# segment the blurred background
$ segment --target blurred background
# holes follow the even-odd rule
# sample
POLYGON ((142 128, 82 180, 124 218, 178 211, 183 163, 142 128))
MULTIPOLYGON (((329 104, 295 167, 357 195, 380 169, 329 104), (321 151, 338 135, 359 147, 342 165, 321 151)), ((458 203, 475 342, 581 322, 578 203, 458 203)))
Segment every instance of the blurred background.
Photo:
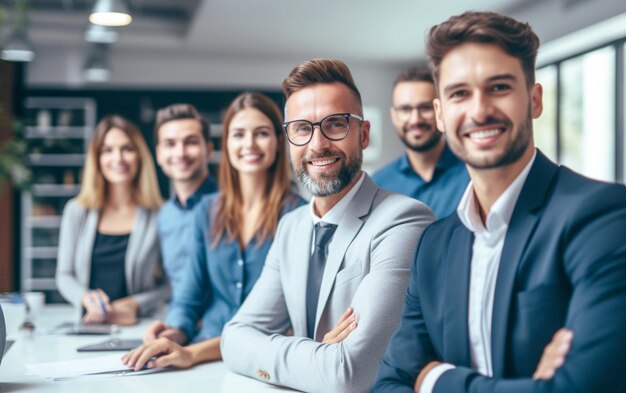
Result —
MULTIPOLYGON (((425 62, 424 39, 431 26, 469 9, 496 11, 530 23, 542 41, 539 57, 537 79, 544 87, 544 114, 535 124, 535 142, 549 157, 591 177, 608 181, 624 182, 626 0, 473 0, 412 1, 346 0, 329 1, 275 0, 0 0, 0 233, 0 291, 45 291, 49 301, 59 299, 53 286, 60 218, 64 204, 78 192, 86 145, 97 121, 107 114, 118 113, 139 125, 150 147, 154 148, 153 134, 154 116, 157 109, 178 101, 195 104, 209 120, 217 150, 210 168, 214 174, 219 157, 220 120, 224 109, 241 91, 254 90, 266 93, 282 107, 281 81, 298 62, 316 57, 342 58, 350 67, 364 100, 365 115, 372 123, 372 144, 364 153, 364 168, 371 172, 404 152, 389 119, 392 84, 398 72, 410 65, 425 62), (95 11, 113 11, 127 15, 118 20, 99 20, 95 11)), ((160 189, 166 198, 170 193, 167 179, 159 172, 160 189)))

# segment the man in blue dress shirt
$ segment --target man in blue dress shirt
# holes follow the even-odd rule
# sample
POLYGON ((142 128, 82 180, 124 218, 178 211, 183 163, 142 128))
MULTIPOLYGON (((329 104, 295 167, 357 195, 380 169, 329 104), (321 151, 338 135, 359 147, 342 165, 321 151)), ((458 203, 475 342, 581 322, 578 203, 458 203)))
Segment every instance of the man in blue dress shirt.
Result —
MULTIPOLYGON (((194 106, 187 104, 174 104, 159 110, 156 117, 155 132, 157 162, 162 170, 171 179, 175 193, 160 209, 157 226, 165 270, 174 292, 181 288, 183 265, 189 260, 188 249, 188 240, 192 235, 193 209, 204 195, 217 191, 217 185, 208 172, 208 161, 213 149, 209 134, 209 126, 194 106)), ((154 338, 164 336, 178 341, 182 338, 178 329, 170 329, 162 321, 155 321, 146 332, 146 337, 154 338)))
POLYGON ((442 132, 437 129, 434 115, 433 100, 437 95, 430 71, 424 67, 411 67, 399 74, 394 84, 393 93, 393 105, 391 109, 391 118, 401 140, 407 148, 406 154, 376 172, 372 178, 380 187, 418 199, 428 205, 439 219, 447 216, 455 210, 468 183, 469 179, 465 165, 453 155, 447 146, 442 132))

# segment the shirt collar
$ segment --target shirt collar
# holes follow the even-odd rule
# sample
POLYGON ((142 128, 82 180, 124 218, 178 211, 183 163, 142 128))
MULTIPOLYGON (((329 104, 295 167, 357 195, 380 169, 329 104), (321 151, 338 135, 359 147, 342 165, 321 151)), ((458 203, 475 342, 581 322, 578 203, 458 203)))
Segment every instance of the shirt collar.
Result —
POLYGON ((536 157, 536 149, 532 158, 522 171, 495 202, 492 207, 487 217, 485 228, 480 217, 478 206, 478 202, 473 191, 473 182, 470 181, 462 197, 457 209, 457 213, 462 223, 469 230, 477 235, 485 235, 491 232, 496 232, 508 227, 513 211, 525 182, 536 157))
POLYGON ((338 225, 344 213, 362 185, 366 174, 361 171, 359 179, 349 192, 329 211, 321 218, 316 215, 314 208, 314 203, 315 197, 312 198, 310 202, 310 211, 313 222, 314 225, 321 221, 331 224, 338 225))
MULTIPOLYGON (((435 174, 443 171, 458 164, 459 162, 458 158, 452 153, 448 146, 447 141, 444 145, 444 148, 439 159, 435 165, 435 174)), ((398 165, 398 169, 403 172, 408 172, 415 173, 411 165, 408 157, 408 153, 405 153, 400 159, 398 165)))
POLYGON ((458 164, 459 160, 452 152, 449 147, 446 141, 440 158, 436 164, 435 169, 435 173, 439 170, 443 170, 454 166, 458 164))
POLYGON ((175 192, 171 198, 174 202, 175 205, 182 209, 192 209, 200 200, 204 195, 211 193, 214 189, 213 185, 214 181, 208 175, 192 195, 187 199, 185 207, 183 206, 175 192))

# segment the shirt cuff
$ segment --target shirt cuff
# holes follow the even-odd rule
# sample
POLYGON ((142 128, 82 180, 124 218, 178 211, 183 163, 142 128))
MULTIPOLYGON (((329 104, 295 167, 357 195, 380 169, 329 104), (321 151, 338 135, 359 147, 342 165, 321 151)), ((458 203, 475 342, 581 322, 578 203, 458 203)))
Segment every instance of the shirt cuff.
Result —
POLYGON ((420 387, 419 393, 432 393, 434 389, 435 385, 437 381, 443 373, 456 367, 453 364, 443 363, 438 365, 430 370, 426 375, 420 387))
POLYGON ((187 317, 182 311, 174 307, 170 307, 167 314, 165 319, 165 323, 170 327, 180 329, 187 337, 188 342, 191 342, 193 340, 196 333, 195 323, 187 317))

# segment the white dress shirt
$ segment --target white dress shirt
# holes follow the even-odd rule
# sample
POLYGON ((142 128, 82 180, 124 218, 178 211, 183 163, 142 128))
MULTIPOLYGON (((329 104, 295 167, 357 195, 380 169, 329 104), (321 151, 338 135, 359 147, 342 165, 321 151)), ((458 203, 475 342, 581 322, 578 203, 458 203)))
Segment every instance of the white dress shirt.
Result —
POLYGON ((365 177, 361 171, 359 174, 360 178, 359 179, 348 193, 330 210, 322 217, 319 217, 316 212, 314 207, 315 197, 312 198, 310 202, 311 215, 314 225, 321 221, 331 224, 338 225, 342 217, 344 212, 357 193, 361 186, 365 177))
MULTIPOLYGON (((457 213, 464 226, 474 234, 470 274, 468 314, 468 332, 470 344, 471 366, 482 375, 493 376, 491 341, 492 316, 495 290, 501 255, 510 220, 519 196, 536 156, 536 150, 532 158, 522 171, 492 206, 484 225, 481 218, 477 199, 474 193, 472 181, 468 186, 457 208, 457 213)), ((446 371, 455 367, 450 364, 441 364, 430 371, 426 376, 420 388, 420 393, 431 393, 438 378, 446 371)))

